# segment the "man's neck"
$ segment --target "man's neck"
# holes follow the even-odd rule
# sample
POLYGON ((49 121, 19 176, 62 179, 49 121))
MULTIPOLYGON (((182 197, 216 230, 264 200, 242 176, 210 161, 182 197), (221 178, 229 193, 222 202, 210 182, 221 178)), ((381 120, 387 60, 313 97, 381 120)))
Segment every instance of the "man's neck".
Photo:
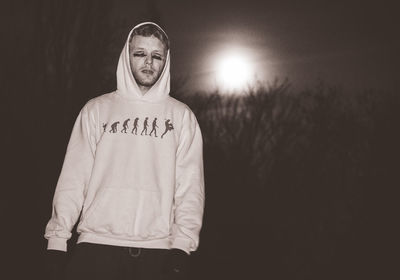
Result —
POLYGON ((139 85, 138 86, 143 96, 148 92, 149 88, 150 87, 139 85))

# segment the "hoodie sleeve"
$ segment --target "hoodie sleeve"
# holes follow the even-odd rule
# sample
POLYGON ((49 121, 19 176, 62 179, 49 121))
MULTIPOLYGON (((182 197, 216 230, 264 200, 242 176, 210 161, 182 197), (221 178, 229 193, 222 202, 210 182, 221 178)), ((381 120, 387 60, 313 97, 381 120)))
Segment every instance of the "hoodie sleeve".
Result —
POLYGON ((203 146, 201 132, 194 114, 188 110, 185 114, 183 120, 183 126, 177 152, 176 181, 176 187, 174 199, 175 211, 175 216, 172 234, 172 248, 180 249, 189 254, 197 249, 199 242, 199 235, 202 223, 204 208, 204 183, 203 160, 203 146))
POLYGON ((94 134, 95 123, 93 118, 89 113, 86 105, 81 111, 77 118, 72 131, 61 172, 54 195, 52 207, 52 215, 46 227, 44 236, 48 241, 47 249, 67 251, 67 241, 71 236, 71 232, 80 214, 83 205, 85 189, 89 181, 94 160, 96 145, 94 134))

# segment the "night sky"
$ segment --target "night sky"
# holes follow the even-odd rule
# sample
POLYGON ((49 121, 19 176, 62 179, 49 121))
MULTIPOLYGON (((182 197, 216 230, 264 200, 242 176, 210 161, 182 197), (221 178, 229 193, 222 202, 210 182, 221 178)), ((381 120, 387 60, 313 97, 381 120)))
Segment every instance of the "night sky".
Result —
POLYGON ((117 21, 123 18, 134 25, 142 14, 155 11, 160 19, 160 23, 169 35, 172 42, 172 76, 190 76, 189 87, 193 89, 207 90, 215 88, 215 63, 224 53, 233 48, 246 54, 250 59, 258 80, 269 82, 276 78, 283 79, 287 77, 297 87, 313 86, 319 79, 329 84, 347 89, 396 89, 395 75, 398 61, 396 61, 399 42, 396 30, 396 10, 394 1, 278 1, 181 1, 177 0, 167 1, 149 1, 145 2, 120 0, 115 2, 113 16, 117 21))

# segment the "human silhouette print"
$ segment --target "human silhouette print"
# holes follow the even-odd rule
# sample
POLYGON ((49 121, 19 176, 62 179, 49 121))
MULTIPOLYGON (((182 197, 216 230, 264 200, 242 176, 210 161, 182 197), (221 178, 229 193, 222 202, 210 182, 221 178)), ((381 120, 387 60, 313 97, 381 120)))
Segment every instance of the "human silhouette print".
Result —
POLYGON ((108 132, 112 133, 116 133, 117 131, 117 127, 119 123, 119 121, 115 122, 111 125, 111 130, 108 132))
POLYGON ((153 132, 154 132, 155 137, 157 137, 156 132, 156 128, 158 128, 157 123, 156 125, 157 119, 158 118, 155 118, 152 123, 152 129, 149 135, 150 137, 153 132))
POLYGON ((133 134, 134 132, 136 136, 137 135, 137 131, 139 118, 137 116, 134 121, 133 128, 131 132, 133 134))
POLYGON ((102 128, 103 126, 103 132, 106 132, 107 123, 103 123, 102 128))
POLYGON ((144 131, 146 136, 147 134, 148 121, 148 117, 146 117, 144 121, 143 126, 144 126, 142 131, 141 134, 142 136, 144 131))
POLYGON ((167 119, 165 122, 165 130, 163 134, 161 136, 162 139, 164 135, 169 131, 170 131, 174 129, 173 125, 170 120, 171 119, 167 119))
POLYGON ((129 118, 125 120, 123 124, 123 130, 122 128, 121 133, 127 133, 127 131, 126 131, 128 127, 128 122, 131 120, 129 118))

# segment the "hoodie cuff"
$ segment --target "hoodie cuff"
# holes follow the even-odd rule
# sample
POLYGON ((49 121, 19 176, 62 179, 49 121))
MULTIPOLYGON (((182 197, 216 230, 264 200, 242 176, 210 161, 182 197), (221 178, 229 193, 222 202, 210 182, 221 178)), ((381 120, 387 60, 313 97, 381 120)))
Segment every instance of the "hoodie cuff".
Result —
POLYGON ((190 255, 190 250, 192 241, 187 239, 179 238, 177 238, 172 241, 171 249, 172 248, 179 249, 184 251, 186 254, 190 255))
POLYGON ((48 241, 47 250, 52 250, 67 251, 67 239, 61 238, 50 238, 48 241))

